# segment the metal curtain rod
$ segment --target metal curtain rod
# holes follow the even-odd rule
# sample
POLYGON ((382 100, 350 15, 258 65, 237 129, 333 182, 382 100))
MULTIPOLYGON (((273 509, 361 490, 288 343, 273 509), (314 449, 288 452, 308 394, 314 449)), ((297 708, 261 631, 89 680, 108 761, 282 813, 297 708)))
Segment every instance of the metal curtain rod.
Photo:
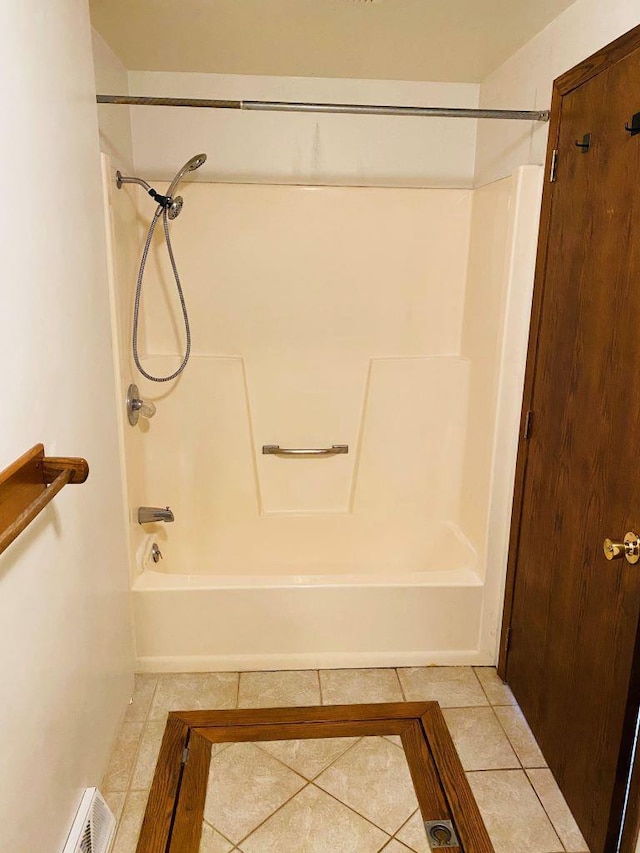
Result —
POLYGON ((401 116, 488 119, 524 120, 542 122, 549 122, 549 110, 499 110, 463 108, 392 106, 350 104, 308 103, 248 100, 226 100, 191 98, 177 98, 105 95, 97 95, 97 103, 102 104, 149 106, 186 107, 242 110, 350 114, 393 115, 401 116))

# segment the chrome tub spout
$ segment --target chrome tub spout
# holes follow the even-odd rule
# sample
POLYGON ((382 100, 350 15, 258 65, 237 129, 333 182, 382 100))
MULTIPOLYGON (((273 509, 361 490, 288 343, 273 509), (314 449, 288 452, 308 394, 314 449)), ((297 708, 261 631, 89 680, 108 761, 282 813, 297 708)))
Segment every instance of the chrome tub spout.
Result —
POLYGON ((139 524, 143 524, 161 522, 174 522, 174 514, 168 506, 166 508, 150 507, 139 507, 137 515, 138 521, 139 524))

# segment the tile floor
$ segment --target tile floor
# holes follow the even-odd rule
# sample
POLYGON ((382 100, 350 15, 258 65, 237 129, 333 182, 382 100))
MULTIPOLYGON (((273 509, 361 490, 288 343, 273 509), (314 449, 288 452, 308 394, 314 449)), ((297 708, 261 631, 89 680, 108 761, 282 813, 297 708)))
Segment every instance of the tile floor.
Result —
POLYGON ((387 850, 394 839, 398 850, 428 850, 426 834, 421 823, 417 822, 419 846, 403 844, 415 828, 410 819, 417 815, 418 805, 404 751, 396 740, 383 737, 367 737, 235 744, 220 748, 212 758, 204 817, 203 836, 200 853, 235 850, 241 853, 262 853, 348 851, 367 853, 387 850))
MULTIPOLYGON (((168 711, 177 710, 423 700, 439 701, 497 853, 581 853, 588 850, 513 697, 492 668, 440 667, 425 668, 236 673, 138 675, 133 703, 128 707, 101 789, 119 821, 113 853, 134 853, 168 711)), ((422 853, 429 850, 412 791, 406 787, 406 761, 394 739, 366 738, 325 741, 221 745, 215 750, 200 853, 341 853, 422 853), (349 782, 349 777, 363 780, 357 787, 349 782)))

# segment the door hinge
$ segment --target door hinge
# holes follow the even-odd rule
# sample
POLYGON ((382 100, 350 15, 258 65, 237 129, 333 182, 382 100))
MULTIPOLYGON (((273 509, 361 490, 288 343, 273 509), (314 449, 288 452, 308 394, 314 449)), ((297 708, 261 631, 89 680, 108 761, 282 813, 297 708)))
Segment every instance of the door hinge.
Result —
POLYGON ((558 149, 554 149, 552 154, 550 174, 550 179, 549 177, 550 182, 555 182, 556 180, 557 167, 558 157, 558 149))
POLYGON ((512 629, 510 626, 506 631, 504 642, 504 653, 508 653, 510 646, 512 633, 512 629))
POLYGON ((181 761, 181 763, 183 766, 187 763, 189 756, 189 745, 186 745, 183 749, 181 761))
POLYGON ((523 437, 526 441, 530 438, 532 426, 533 416, 533 410, 528 410, 526 414, 523 433, 523 437))

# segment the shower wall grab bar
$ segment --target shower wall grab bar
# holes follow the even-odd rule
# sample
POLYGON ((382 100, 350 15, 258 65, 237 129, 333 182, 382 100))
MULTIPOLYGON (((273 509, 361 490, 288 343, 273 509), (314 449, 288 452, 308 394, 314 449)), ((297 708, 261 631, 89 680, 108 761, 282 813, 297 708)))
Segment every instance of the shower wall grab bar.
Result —
POLYGON ((549 122, 550 110, 523 110, 408 106, 290 102, 247 100, 235 100, 109 95, 96 95, 97 104, 180 107, 258 111, 274 111, 341 114, 394 115, 394 116, 518 120, 544 122, 549 122))
POLYGON ((55 457, 45 457, 43 444, 38 444, 0 473, 0 554, 4 551, 35 518, 65 485, 83 483, 87 479, 89 471, 88 463, 83 458, 55 457))
POLYGON ((342 454, 348 454, 349 450, 348 445, 333 445, 328 448, 282 448, 278 445, 264 445, 262 448, 262 454, 288 457, 303 456, 332 456, 342 454))

